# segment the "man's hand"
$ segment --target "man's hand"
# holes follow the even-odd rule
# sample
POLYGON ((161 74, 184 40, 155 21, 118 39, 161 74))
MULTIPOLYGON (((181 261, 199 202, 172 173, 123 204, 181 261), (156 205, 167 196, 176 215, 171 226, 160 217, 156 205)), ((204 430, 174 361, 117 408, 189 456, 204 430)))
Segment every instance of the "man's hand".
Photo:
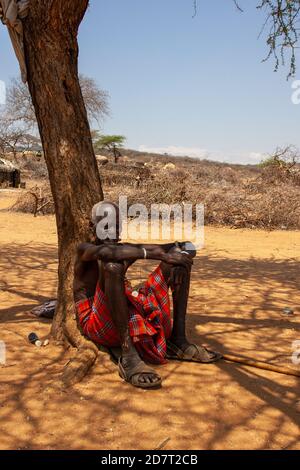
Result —
POLYGON ((176 251, 172 251, 174 252, 165 253, 163 257, 163 261, 169 264, 176 266, 182 266, 188 268, 192 267, 193 261, 193 260, 191 256, 185 253, 178 252, 176 251))
POLYGON ((180 242, 179 245, 182 251, 187 251, 192 258, 193 258, 196 256, 197 252, 195 245, 191 242, 190 241, 186 241, 184 242, 180 242))

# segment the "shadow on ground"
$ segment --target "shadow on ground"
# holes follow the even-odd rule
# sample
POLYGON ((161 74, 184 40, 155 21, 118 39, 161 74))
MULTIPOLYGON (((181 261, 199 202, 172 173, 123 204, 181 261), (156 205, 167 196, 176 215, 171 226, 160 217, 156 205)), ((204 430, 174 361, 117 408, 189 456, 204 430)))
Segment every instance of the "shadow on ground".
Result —
MULTIPOLYGON (((163 388, 152 392, 134 389, 120 380, 115 366, 104 353, 100 353, 99 360, 88 377, 80 384, 68 390, 61 389, 59 378, 62 369, 72 353, 51 344, 46 348, 38 349, 26 342, 27 333, 34 328, 42 338, 49 333, 49 321, 41 322, 27 314, 32 307, 56 295, 56 249, 53 245, 39 244, 2 245, 0 256, 1 338, 7 343, 7 367, 0 367, 0 390, 5 399, 0 406, 0 447, 30 449, 46 448, 141 449, 155 449, 164 439, 169 438, 166 449, 247 449, 299 448, 299 379, 223 362, 213 365, 204 365, 173 362, 158 369, 164 378, 163 388)), ((189 306, 188 331, 191 339, 217 350, 294 367, 291 363, 291 342, 299 337, 299 265, 297 260, 257 259, 233 259, 214 253, 196 259, 193 273, 189 306), (294 306, 296 314, 293 318, 286 318, 281 315, 284 306, 294 306)), ((139 282, 153 266, 149 261, 146 265, 138 263, 131 273, 132 280, 139 282)))

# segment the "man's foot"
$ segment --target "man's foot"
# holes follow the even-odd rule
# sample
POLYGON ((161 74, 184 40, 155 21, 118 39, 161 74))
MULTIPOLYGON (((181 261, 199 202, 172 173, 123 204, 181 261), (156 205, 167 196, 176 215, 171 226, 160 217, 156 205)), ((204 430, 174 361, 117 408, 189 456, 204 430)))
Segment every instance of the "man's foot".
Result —
POLYGON ((205 347, 190 343, 186 340, 178 341, 180 340, 169 340, 167 343, 167 358, 170 359, 185 361, 190 362, 208 363, 212 363, 217 361, 222 358, 222 354, 214 352, 207 349, 205 347))
POLYGON ((133 355, 128 355, 120 357, 118 367, 119 365, 119 375, 127 382, 136 387, 146 389, 153 388, 157 388, 161 385, 162 381, 161 377, 152 369, 147 366, 139 357, 139 356, 135 354, 133 355))

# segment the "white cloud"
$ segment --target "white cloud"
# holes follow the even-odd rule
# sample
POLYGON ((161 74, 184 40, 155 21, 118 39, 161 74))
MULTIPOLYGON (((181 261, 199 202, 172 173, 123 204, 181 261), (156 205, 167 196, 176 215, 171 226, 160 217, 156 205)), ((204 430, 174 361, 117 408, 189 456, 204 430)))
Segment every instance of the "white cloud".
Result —
POLYGON ((159 147, 152 147, 145 145, 140 145, 138 149, 139 151, 144 152, 162 154, 167 154, 173 156, 188 156, 194 158, 204 159, 208 159, 214 161, 230 163, 251 164, 256 164, 261 162, 264 157, 264 153, 257 152, 227 153, 219 151, 209 151, 208 149, 204 149, 196 147, 173 146, 159 147))
POLYGON ((265 154, 257 152, 250 152, 248 155, 247 159, 250 160, 250 163, 259 163, 265 158, 265 154))
POLYGON ((166 153, 170 155, 177 156, 189 156, 195 158, 201 158, 199 159, 209 158, 209 152, 205 149, 193 147, 170 146, 164 147, 149 147, 145 145, 140 145, 138 151, 145 152, 162 154, 166 153))

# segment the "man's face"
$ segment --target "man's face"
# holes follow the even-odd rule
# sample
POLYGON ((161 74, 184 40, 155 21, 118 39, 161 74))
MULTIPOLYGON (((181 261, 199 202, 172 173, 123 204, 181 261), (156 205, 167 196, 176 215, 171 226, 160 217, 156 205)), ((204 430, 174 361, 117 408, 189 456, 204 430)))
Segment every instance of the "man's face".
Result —
POLYGON ((120 236, 122 228, 122 223, 118 206, 114 204, 110 203, 102 203, 97 210, 96 219, 96 231, 97 241, 101 243, 118 243, 120 240, 120 236))

